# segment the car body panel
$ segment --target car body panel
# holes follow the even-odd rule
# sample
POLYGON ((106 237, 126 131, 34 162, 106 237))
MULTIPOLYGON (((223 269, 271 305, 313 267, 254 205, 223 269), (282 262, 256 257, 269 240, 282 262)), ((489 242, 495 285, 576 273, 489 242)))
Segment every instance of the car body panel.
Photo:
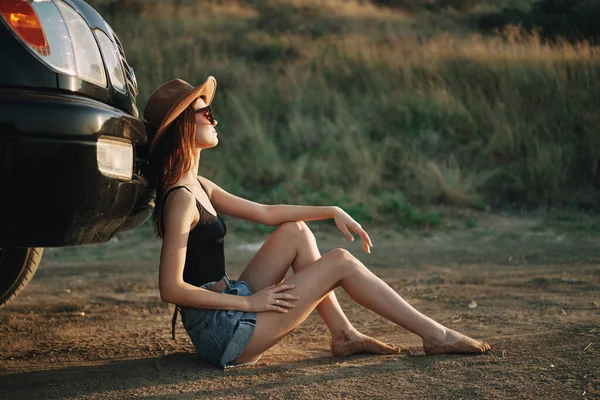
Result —
MULTIPOLYGON (((118 91, 111 86, 109 73, 104 65, 107 80, 109 81, 108 87, 101 87, 64 73, 54 71, 43 63, 38 57, 34 55, 12 31, 1 17, 0 20, 0 55, 10 53, 10 57, 1 57, 0 70, 0 86, 15 87, 27 87, 61 89, 74 94, 78 94, 95 99, 104 103, 113 105, 136 117, 140 116, 136 106, 135 97, 130 91, 123 93, 118 91)), ((102 30, 115 44, 122 57, 124 57, 124 53, 110 27, 91 6, 80 0, 62 0, 67 4, 71 5, 92 28, 102 30)), ((127 77, 128 71, 122 66, 123 74, 127 77)))
POLYGON ((40 89, 46 88, 51 89, 57 89, 57 74, 42 63, 21 43, 9 29, 2 18, 0 18, 0 46, 2 57, 0 64, 0 88, 5 87, 30 87, 40 89))
MULTIPOLYGON (((101 87, 72 76, 54 71, 31 52, 0 18, 0 139, 0 248, 61 246, 105 242, 117 232, 136 228, 152 214, 154 191, 147 178, 147 137, 144 122, 138 118, 138 111, 135 102, 136 86, 129 80, 127 93, 123 94, 112 87, 108 73, 108 87, 101 87), (134 155, 133 177, 128 180, 105 176, 98 170, 96 141, 101 137, 124 139, 132 144, 134 155)), ((122 59, 124 75, 129 68, 121 45, 109 26, 94 9, 81 0, 63 0, 76 9, 92 29, 101 29, 114 43, 122 59)))
POLYGON ((0 93, 0 136, 42 136, 46 138, 78 138, 92 140, 97 140, 99 136, 104 135, 129 139, 134 144, 145 145, 147 141, 145 126, 142 121, 118 109, 98 101, 69 93, 51 92, 42 92, 29 90, 4 88, 0 93))
MULTIPOLYGON (((127 181, 104 176, 98 169, 96 155, 96 141, 99 136, 120 137, 140 145, 146 144, 144 124, 139 120, 119 110, 93 100, 71 95, 51 93, 33 93, 29 90, 11 89, 0 92, 0 184, 2 191, 0 198, 0 245, 4 247, 27 246, 43 247, 103 242, 120 230, 128 218, 145 219, 150 215, 152 193, 147 180, 139 173, 144 170, 143 160, 139 160, 133 178, 127 181)), ((127 225, 130 229, 136 224, 129 221, 127 225)))

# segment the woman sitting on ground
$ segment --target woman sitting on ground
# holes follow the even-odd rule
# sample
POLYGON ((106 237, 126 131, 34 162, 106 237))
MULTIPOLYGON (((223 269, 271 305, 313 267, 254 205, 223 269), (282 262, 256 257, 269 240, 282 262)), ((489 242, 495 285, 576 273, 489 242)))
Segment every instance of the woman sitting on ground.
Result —
POLYGON ((333 291, 340 285, 355 302, 371 310, 421 337, 426 354, 453 353, 481 353, 490 349, 489 345, 453 331, 419 312, 345 249, 337 249, 321 256, 314 236, 304 221, 334 219, 337 226, 349 241, 354 240, 351 231, 359 235, 365 252, 370 253, 372 243, 365 229, 340 208, 286 205, 263 205, 230 194, 206 178, 197 175, 201 151, 217 146, 218 138, 210 106, 216 90, 216 80, 210 76, 206 82, 195 88, 179 79, 167 82, 152 94, 143 113, 154 134, 150 147, 151 162, 157 172, 157 195, 154 219, 156 229, 163 241, 159 269, 159 287, 162 300, 176 305, 182 316, 183 325, 200 355, 207 362, 225 367, 256 362, 262 354, 305 320, 315 307, 331 332, 331 351, 338 357, 360 352, 391 354, 400 352, 397 347, 380 342, 357 331, 344 314, 333 291), (226 276, 223 245, 226 229, 221 214, 266 225, 278 227, 244 269, 238 280, 231 280, 226 276), (288 278, 283 279, 291 266, 294 273, 288 278))

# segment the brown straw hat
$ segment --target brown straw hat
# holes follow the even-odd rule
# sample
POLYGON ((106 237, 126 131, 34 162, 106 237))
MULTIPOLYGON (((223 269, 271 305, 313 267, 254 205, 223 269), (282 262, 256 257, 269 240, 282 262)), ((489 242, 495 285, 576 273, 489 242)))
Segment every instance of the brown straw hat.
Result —
POLYGON ((150 97, 144 110, 144 118, 148 121, 152 128, 154 134, 151 140, 149 152, 151 153, 160 137, 166 129, 188 106, 200 96, 204 97, 206 105, 210 105, 214 97, 217 83, 215 77, 209 76, 207 80, 202 85, 195 87, 180 79, 174 79, 164 84, 154 91, 150 97))

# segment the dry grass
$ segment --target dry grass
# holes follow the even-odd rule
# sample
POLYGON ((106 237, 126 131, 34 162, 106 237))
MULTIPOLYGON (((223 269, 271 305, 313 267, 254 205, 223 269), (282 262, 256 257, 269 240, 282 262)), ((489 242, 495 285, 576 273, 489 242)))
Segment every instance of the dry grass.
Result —
POLYGON ((511 27, 493 36, 483 36, 460 25, 455 13, 416 14, 379 8, 367 2, 298 0, 294 1, 254 1, 157 3, 137 15, 107 17, 124 44, 131 64, 135 67, 141 87, 141 107, 154 87, 175 76, 196 83, 212 73, 220 83, 215 108, 222 139, 219 150, 203 154, 203 173, 217 180, 226 188, 259 201, 339 203, 368 218, 385 220, 391 208, 380 199, 405 194, 396 204, 444 202, 481 208, 487 203, 506 204, 595 206, 600 148, 600 115, 596 112, 600 99, 600 48, 585 43, 545 42, 538 32, 511 27))

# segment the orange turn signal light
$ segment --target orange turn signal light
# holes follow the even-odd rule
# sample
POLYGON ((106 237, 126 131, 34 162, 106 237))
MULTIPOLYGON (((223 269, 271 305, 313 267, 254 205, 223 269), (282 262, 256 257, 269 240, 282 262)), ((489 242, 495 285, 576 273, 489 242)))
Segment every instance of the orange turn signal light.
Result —
POLYGON ((0 0, 0 13, 11 27, 19 36, 23 40, 34 48, 40 55, 47 56, 51 53, 47 42, 46 37, 40 22, 32 6, 26 0, 0 0))

